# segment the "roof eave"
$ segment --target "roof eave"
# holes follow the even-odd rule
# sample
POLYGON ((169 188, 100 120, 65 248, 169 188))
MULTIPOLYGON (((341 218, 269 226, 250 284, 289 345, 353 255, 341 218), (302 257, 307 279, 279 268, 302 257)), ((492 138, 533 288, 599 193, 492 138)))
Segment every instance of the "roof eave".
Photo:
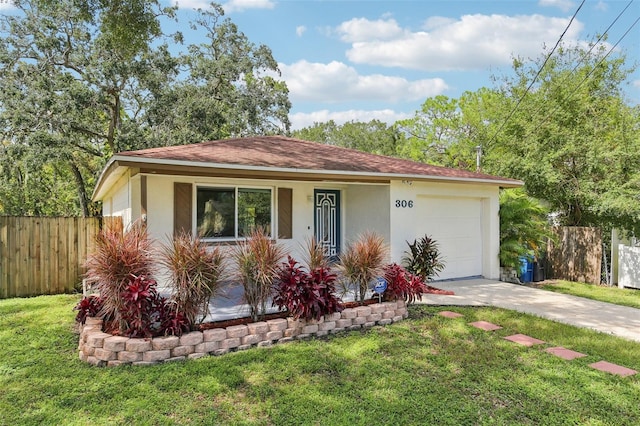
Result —
POLYGON ((99 200, 106 194, 108 185, 105 183, 120 178, 128 166, 121 166, 120 163, 129 164, 174 166, 213 169, 238 170, 248 170, 256 172, 273 173, 314 174, 320 176, 353 176, 372 177, 384 179, 392 179, 432 181, 463 183, 489 184, 505 188, 514 188, 524 186, 523 182, 516 180, 488 179, 468 177, 458 177, 431 175, 411 174, 383 173, 352 171, 322 170, 308 169, 243 165, 166 159, 161 159, 115 155, 109 161, 101 173, 92 196, 92 200, 99 200), (115 177, 110 175, 120 168, 120 173, 115 177))

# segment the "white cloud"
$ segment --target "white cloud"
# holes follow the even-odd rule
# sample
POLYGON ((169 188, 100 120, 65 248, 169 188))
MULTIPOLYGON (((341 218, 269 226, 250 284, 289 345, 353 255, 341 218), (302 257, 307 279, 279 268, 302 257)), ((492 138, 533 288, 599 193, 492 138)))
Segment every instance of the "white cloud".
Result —
POLYGON ((394 19, 381 19, 373 21, 363 18, 354 18, 339 25, 335 30, 340 36, 343 41, 352 43, 373 40, 387 40, 396 38, 402 35, 404 31, 397 23, 394 19))
POLYGON ((420 100, 440 94, 446 91, 448 87, 444 80, 438 78, 409 81, 405 78, 378 74, 362 75, 354 68, 336 60, 327 64, 321 63, 313 63, 302 60, 290 65, 279 64, 282 75, 282 79, 286 81, 292 101, 310 101, 332 103, 351 101, 374 101, 395 102, 420 100))
POLYGON ((301 37, 307 29, 306 26, 301 25, 296 27, 296 33, 298 37, 301 37))
MULTIPOLYGON (((484 69, 490 67, 510 64, 513 55, 528 57, 537 57, 542 51, 543 44, 553 45, 568 24, 569 18, 556 18, 539 15, 516 16, 475 14, 477 15, 463 15, 458 21, 445 18, 433 17, 426 21, 424 30, 412 32, 407 30, 395 31, 395 38, 365 40, 357 34, 363 35, 381 27, 379 21, 359 20, 358 31, 350 33, 351 47, 347 52, 348 59, 355 63, 423 70, 429 71, 484 69), (366 29, 367 21, 370 25, 370 30, 366 29)), ((563 39, 569 44, 576 43, 578 36, 584 25, 576 19, 563 39)))
POLYGON ((15 9, 15 6, 12 0, 0 0, 0 10, 10 10, 15 9))
POLYGON ((632 83, 633 86, 636 87, 640 88, 640 79, 638 80, 634 80, 632 83))
MULTIPOLYGON (((230 0, 221 4, 225 12, 225 13, 240 12, 250 9, 271 9, 275 7, 275 3, 271 0, 230 0)), ((211 0, 173 0, 172 3, 182 9, 201 9, 205 10, 211 7, 211 0)))
POLYGON ((413 114, 398 112, 388 109, 382 110, 356 110, 336 111, 322 110, 309 113, 295 113, 289 115, 292 130, 296 130, 313 125, 316 122, 325 122, 332 120, 340 125, 350 121, 357 121, 368 122, 374 119, 379 120, 388 124, 392 124, 399 120, 410 118, 413 114))
POLYGON ((606 3, 602 0, 601 0, 596 4, 595 9, 599 11, 607 11, 608 9, 608 4, 606 3))
POLYGON ((575 3, 570 0, 539 0, 538 5, 544 7, 556 7, 565 12, 570 10, 575 7, 575 3))
POLYGON ((201 9, 205 10, 210 8, 210 2, 206 0, 176 0, 171 3, 181 9, 201 9))
POLYGON ((275 7, 275 3, 270 0, 230 0, 222 5, 226 13, 241 12, 250 9, 271 9, 275 7))

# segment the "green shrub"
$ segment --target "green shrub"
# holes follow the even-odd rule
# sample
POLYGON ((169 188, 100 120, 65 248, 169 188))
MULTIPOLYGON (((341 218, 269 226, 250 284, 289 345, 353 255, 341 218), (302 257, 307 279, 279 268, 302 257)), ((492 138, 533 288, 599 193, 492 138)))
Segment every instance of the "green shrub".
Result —
POLYGON ((546 245, 547 239, 551 237, 550 229, 547 220, 547 210, 539 201, 526 195, 523 189, 510 189, 501 191, 500 198, 500 251, 499 255, 501 266, 518 268, 520 264, 519 258, 525 256, 533 258, 539 257, 546 245))
POLYGON ((437 242, 429 236, 425 235, 424 237, 417 239, 412 243, 407 242, 409 250, 405 252, 406 256, 403 257, 402 261, 406 269, 411 273, 418 276, 424 281, 430 281, 444 269, 445 264, 439 251, 437 242))

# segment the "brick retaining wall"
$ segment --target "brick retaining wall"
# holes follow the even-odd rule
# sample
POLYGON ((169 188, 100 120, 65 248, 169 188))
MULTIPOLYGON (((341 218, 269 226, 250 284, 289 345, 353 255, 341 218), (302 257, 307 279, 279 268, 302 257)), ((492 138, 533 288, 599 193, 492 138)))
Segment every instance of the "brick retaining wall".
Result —
POLYGON ((102 332, 102 320, 94 318, 88 318, 81 332, 79 342, 79 356, 81 360, 97 366, 115 366, 127 364, 140 365, 149 365, 165 362, 199 358, 208 355, 222 355, 232 351, 248 349, 252 347, 267 347, 277 343, 284 343, 300 339, 371 327, 377 325, 387 325, 408 317, 405 301, 397 301, 347 308, 340 313, 336 313, 322 317, 317 321, 294 320, 293 318, 283 318, 202 331, 193 331, 179 336, 168 336, 145 339, 116 336, 102 332))

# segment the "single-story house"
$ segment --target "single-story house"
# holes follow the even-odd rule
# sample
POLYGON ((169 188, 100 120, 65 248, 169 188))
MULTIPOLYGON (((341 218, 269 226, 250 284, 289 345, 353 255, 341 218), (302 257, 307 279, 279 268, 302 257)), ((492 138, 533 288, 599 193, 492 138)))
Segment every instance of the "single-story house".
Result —
POLYGON ((408 248, 407 243, 428 234, 437 241, 446 265, 438 278, 445 279, 478 276, 493 279, 499 278, 499 189, 522 186, 521 181, 463 170, 441 167, 281 136, 267 136, 218 140, 182 146, 172 146, 117 153, 108 161, 96 185, 92 200, 103 201, 103 216, 122 216, 125 225, 139 219, 145 221, 151 238, 163 240, 182 229, 213 243, 232 243, 242 238, 256 226, 263 226, 297 258, 305 239, 314 237, 323 244, 328 256, 337 256, 349 241, 366 231, 374 231, 384 237, 390 248, 390 261, 399 262, 408 248))

